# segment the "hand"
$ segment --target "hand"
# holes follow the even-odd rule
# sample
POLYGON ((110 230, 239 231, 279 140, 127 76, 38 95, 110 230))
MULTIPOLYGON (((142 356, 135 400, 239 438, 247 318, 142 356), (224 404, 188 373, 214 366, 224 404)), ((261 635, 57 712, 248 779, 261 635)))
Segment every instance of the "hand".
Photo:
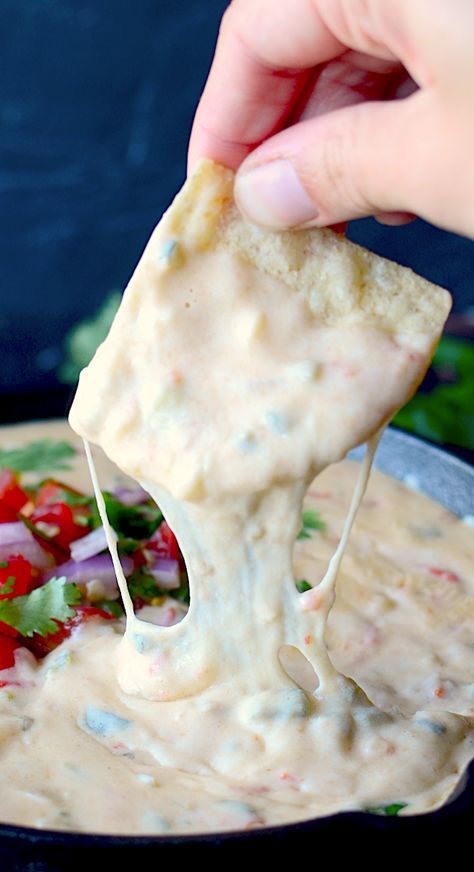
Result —
POLYGON ((269 227, 322 226, 372 214, 389 223, 401 223, 413 212, 442 227, 474 237, 474 0, 235 0, 225 14, 210 75, 198 108, 190 141, 189 164, 204 155, 238 170, 235 187, 237 203, 250 220, 269 227))

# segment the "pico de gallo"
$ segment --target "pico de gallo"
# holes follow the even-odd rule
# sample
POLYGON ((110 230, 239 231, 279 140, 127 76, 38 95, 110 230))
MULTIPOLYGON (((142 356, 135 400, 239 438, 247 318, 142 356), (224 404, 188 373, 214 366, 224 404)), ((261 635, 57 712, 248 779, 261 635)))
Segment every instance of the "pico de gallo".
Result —
MULTIPOLYGON (((37 658, 43 658, 85 622, 93 619, 103 621, 121 620, 124 610, 95 499, 54 478, 49 478, 34 486, 23 484, 20 472, 4 467, 0 472, 0 671, 15 665, 15 653, 23 646, 37 658)), ((146 619, 165 625, 173 624, 184 615, 190 596, 185 564, 176 539, 157 506, 143 489, 122 487, 113 492, 104 492, 108 518, 117 535, 119 554, 136 612, 145 612, 146 619)))

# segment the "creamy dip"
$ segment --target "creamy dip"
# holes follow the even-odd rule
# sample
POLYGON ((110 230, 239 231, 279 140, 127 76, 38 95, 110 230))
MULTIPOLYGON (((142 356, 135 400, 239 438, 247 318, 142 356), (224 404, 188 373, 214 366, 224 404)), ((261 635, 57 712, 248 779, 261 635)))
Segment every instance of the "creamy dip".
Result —
MULTIPOLYGON (((326 636, 331 662, 359 685, 380 708, 372 707, 354 685, 341 680, 336 704, 322 708, 281 675, 276 691, 244 696, 231 680, 188 699, 159 703, 123 693, 114 676, 123 627, 97 621, 86 624, 39 665, 24 650, 11 677, 18 685, 0 689, 0 787, 5 821, 46 828, 123 833, 165 833, 241 829, 299 820, 335 811, 408 803, 400 814, 421 812, 439 805, 454 786, 473 752, 469 716, 474 713, 474 662, 472 656, 474 597, 472 529, 440 506, 379 472, 374 472, 359 510, 338 578, 336 600, 330 614, 326 636)), ((360 466, 346 460, 324 471, 309 488, 304 508, 316 510, 326 526, 295 542, 292 576, 318 584, 338 543, 360 466)), ((18 444, 48 435, 72 440, 66 424, 12 428, 1 441, 18 444)), ((61 477, 82 489, 90 488, 85 457, 79 454, 74 471, 61 477)), ((96 452, 100 481, 110 488, 117 480, 117 472, 96 452)), ((233 620, 246 622, 252 603, 250 596, 233 620)), ((295 606, 309 595, 295 593, 295 606)), ((310 645, 302 638, 300 647, 305 653, 310 645)))
POLYGON ((109 832, 194 832, 245 828, 297 820, 345 809, 371 809, 396 804, 404 814, 437 807, 451 794, 473 753, 470 679, 462 662, 463 630, 447 630, 446 643, 419 640, 418 625, 435 613, 435 604, 411 610, 417 599, 429 601, 432 589, 456 575, 455 611, 469 591, 461 555, 444 540, 441 562, 431 563, 438 536, 415 531, 438 526, 439 507, 416 508, 409 528, 392 529, 406 493, 390 481, 368 499, 386 501, 367 513, 376 520, 353 541, 339 585, 343 592, 326 628, 343 551, 366 484, 375 443, 373 438, 353 494, 352 465, 317 475, 379 430, 414 390, 425 369, 449 305, 442 289, 427 290, 436 318, 406 304, 403 288, 383 260, 368 267, 363 255, 329 235, 320 237, 336 259, 308 294, 303 281, 312 237, 298 237, 302 262, 295 288, 284 271, 297 274, 296 249, 271 254, 262 265, 240 252, 241 239, 218 223, 231 183, 217 174, 194 214, 193 178, 154 232, 128 289, 108 337, 82 376, 70 417, 75 432, 95 443, 154 497, 178 538, 187 565, 191 595, 189 614, 172 627, 160 627, 135 616, 118 560, 117 575, 127 613, 125 633, 91 623, 35 669, 28 660, 17 665, 27 683, 8 697, 1 779, 10 819, 46 826, 109 832), (310 485, 309 504, 328 516, 325 534, 312 528, 294 549, 305 495, 310 485), (396 652, 408 624, 416 665, 407 673, 408 651, 396 652), (295 587, 295 569, 312 587, 301 594, 295 587))

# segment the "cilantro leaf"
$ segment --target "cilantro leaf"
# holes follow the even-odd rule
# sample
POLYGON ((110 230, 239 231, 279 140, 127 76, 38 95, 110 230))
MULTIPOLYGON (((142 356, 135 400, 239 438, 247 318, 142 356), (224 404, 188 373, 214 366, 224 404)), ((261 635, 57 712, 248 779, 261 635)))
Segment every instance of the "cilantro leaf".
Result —
POLYGON ((297 580, 295 583, 296 588, 300 594, 301 593, 302 593, 312 589, 311 585, 305 580, 303 579, 301 580, 297 580))
POLYGON ((32 636, 36 633, 43 636, 58 632, 58 622, 64 622, 75 615, 75 610, 71 607, 79 602, 81 598, 81 593, 75 584, 69 583, 65 577, 58 578, 54 577, 44 585, 25 595, 0 601, 0 620, 17 630, 23 636, 32 636))
MULTIPOLYGON (((8 576, 5 582, 0 585, 0 596, 4 597, 12 593, 14 589, 16 579, 15 576, 8 576)), ((3 565, 0 564, 0 568, 5 568, 8 566, 8 562, 3 565)))
POLYGON ((53 440, 46 438, 28 444, 19 448, 0 448, 0 468, 6 467, 21 472, 46 470, 66 470, 70 468, 70 461, 76 454, 76 450, 69 442, 62 440, 53 440))
POLYGON ((99 309, 89 318, 80 322, 71 329, 65 338, 65 359, 59 367, 58 376, 63 383, 75 385, 81 371, 91 360, 98 346, 106 337, 118 308, 120 304, 121 295, 117 290, 107 296, 99 309))
POLYGON ((137 570, 131 574, 127 581, 129 593, 132 600, 141 599, 147 602, 151 601, 154 598, 160 596, 160 591, 155 579, 142 570, 137 570))
POLYGON ((312 532, 317 530, 324 531, 326 526, 324 521, 321 518, 316 510, 309 509, 302 512, 302 527, 298 534, 297 539, 298 540, 311 538, 312 532))
POLYGON ((386 806, 382 806, 370 807, 365 810, 368 812, 374 814, 389 816, 397 816, 403 808, 407 807, 407 803, 402 802, 400 803, 393 803, 386 806))
POLYGON ((313 510, 304 510, 302 516, 303 522, 303 526, 310 529, 319 530, 325 530, 325 524, 320 517, 317 511, 313 510))
POLYGON ((181 576, 181 584, 179 588, 165 591, 161 589, 155 579, 146 572, 146 568, 135 570, 127 580, 129 592, 132 600, 139 599, 149 603, 157 597, 168 596, 176 600, 185 604, 189 604, 190 600, 189 586, 187 576, 183 573, 181 576))
MULTIPOLYGON (((123 505, 118 499, 108 492, 104 490, 103 495, 108 519, 111 526, 117 534, 119 547, 124 553, 129 553, 137 549, 141 540, 149 539, 155 531, 163 519, 163 515, 157 506, 146 504, 131 507, 123 505)), ((95 529, 102 524, 95 500, 92 506, 92 524, 95 529)))
POLYGON ((444 336, 441 341, 436 351, 432 363, 432 367, 441 378, 444 374, 450 376, 454 375, 461 378, 470 378, 474 377, 474 343, 451 336, 444 336))
POLYGON ((116 600, 102 600, 94 603, 96 607, 103 610, 111 615, 115 618, 119 618, 123 617, 124 613, 124 609, 120 602, 116 600))
POLYGON ((189 584, 187 578, 183 581, 179 588, 171 590, 167 592, 169 596, 184 604, 189 605, 190 601, 190 597, 189 584))

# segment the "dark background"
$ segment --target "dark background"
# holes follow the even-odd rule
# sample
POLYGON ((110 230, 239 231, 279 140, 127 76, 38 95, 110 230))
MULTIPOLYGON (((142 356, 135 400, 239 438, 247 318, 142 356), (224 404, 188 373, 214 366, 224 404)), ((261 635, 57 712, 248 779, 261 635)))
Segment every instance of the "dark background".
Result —
MULTIPOLYGON (((152 229, 183 180, 187 143, 194 110, 206 77, 225 0, 26 0, 1 0, 0 52, 2 71, 0 83, 0 259, 2 274, 0 394, 0 421, 65 413, 71 389, 59 386, 56 375, 65 333, 75 321, 93 312, 111 289, 124 287, 152 229)), ((353 223, 349 236, 373 249, 411 267, 454 292, 456 311, 461 312, 473 304, 474 243, 418 222, 406 228, 386 228, 371 220, 353 223)))

